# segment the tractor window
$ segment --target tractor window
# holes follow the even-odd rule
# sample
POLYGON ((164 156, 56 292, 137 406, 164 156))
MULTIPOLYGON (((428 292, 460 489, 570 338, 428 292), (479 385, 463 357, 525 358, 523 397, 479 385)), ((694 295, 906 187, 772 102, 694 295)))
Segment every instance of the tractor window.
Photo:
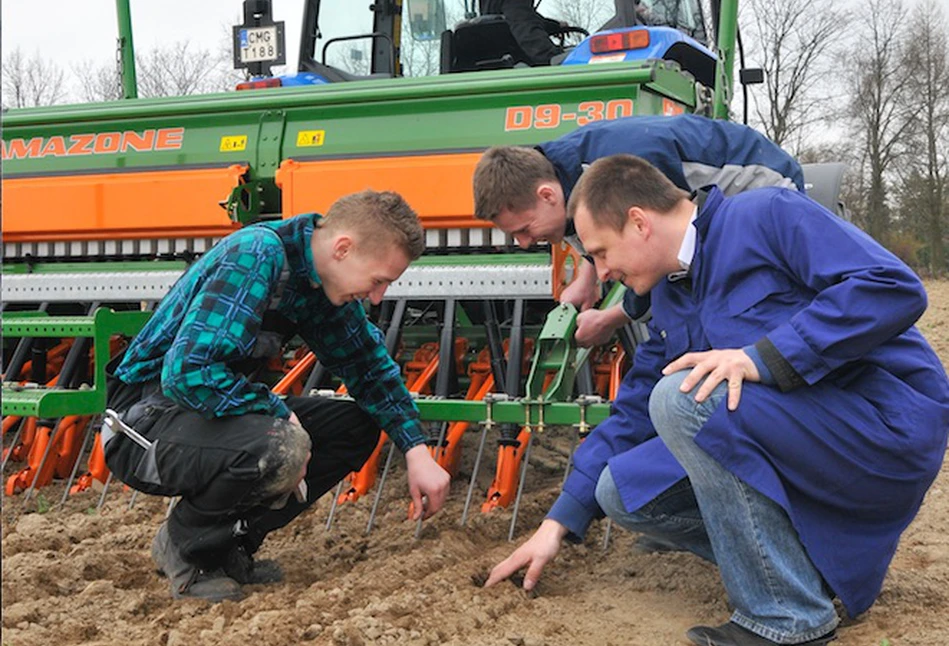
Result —
POLYGON ((373 26, 373 14, 369 11, 353 11, 353 0, 321 0, 318 25, 319 30, 314 57, 315 61, 322 61, 324 47, 326 47, 326 64, 354 75, 363 76, 370 74, 372 38, 364 38, 331 42, 333 39, 371 34, 373 26))
POLYGON ((644 24, 653 25, 664 25, 678 29, 704 43, 706 38, 701 8, 698 0, 640 0, 636 9, 638 15, 644 24))
MULTIPOLYGON (((414 34, 411 27, 410 20, 402 19, 401 52, 402 75, 415 77, 422 76, 434 76, 439 74, 441 45, 440 39, 414 34)), ((470 5, 472 0, 444 0, 445 21, 448 29, 452 29, 457 23, 465 19, 466 9, 466 4, 470 5)), ((403 2, 403 8, 408 3, 403 2)))

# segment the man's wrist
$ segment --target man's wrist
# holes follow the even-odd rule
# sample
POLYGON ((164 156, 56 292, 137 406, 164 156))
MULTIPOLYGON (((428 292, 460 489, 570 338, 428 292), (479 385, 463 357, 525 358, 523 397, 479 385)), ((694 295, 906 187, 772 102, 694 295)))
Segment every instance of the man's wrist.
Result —
POLYGON ((426 459, 432 459, 431 453, 428 450, 428 446, 424 442, 413 446, 405 452, 405 458, 408 463, 416 463, 420 461, 425 461, 426 459))
POLYGON ((569 532, 568 528, 559 522, 551 518, 545 518, 540 525, 539 531, 556 536, 557 540, 563 540, 564 538, 569 532))

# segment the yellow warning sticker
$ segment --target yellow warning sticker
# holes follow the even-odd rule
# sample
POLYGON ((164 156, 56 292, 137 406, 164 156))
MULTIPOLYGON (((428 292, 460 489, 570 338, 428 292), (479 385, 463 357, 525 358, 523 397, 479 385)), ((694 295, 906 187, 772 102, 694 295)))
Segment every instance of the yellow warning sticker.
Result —
POLYGON ((221 136, 219 152, 227 152, 244 151, 247 146, 247 135, 241 135, 239 136, 221 136))
POLYGON ((323 146, 325 135, 325 130, 303 130, 298 132, 296 143, 297 147, 304 147, 323 146))

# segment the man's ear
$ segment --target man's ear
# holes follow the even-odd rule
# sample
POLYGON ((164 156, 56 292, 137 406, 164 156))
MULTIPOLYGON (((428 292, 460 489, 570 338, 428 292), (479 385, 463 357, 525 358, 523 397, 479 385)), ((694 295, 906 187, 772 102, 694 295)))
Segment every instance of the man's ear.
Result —
POLYGON ((354 240, 347 234, 339 234, 334 239, 332 248, 333 250, 333 260, 342 260, 352 252, 354 247, 354 240))
POLYGON ((535 194, 538 200, 542 201, 549 204, 553 204, 556 200, 557 192, 554 187, 550 182, 542 182, 536 187, 535 194))
POLYGON ((628 209, 626 226, 631 227, 636 234, 642 237, 648 237, 652 231, 652 222, 645 211, 641 207, 633 206, 628 209))

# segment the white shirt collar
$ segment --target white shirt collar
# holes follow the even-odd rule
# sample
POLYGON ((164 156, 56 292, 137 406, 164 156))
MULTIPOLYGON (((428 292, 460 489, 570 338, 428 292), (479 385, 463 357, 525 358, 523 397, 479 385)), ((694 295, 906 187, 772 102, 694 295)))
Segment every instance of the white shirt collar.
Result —
POLYGON ((682 270, 681 272, 674 272, 668 276, 669 280, 677 280, 685 277, 690 269, 695 254, 697 233, 694 223, 698 214, 698 208, 697 204, 694 208, 677 257, 682 270))

